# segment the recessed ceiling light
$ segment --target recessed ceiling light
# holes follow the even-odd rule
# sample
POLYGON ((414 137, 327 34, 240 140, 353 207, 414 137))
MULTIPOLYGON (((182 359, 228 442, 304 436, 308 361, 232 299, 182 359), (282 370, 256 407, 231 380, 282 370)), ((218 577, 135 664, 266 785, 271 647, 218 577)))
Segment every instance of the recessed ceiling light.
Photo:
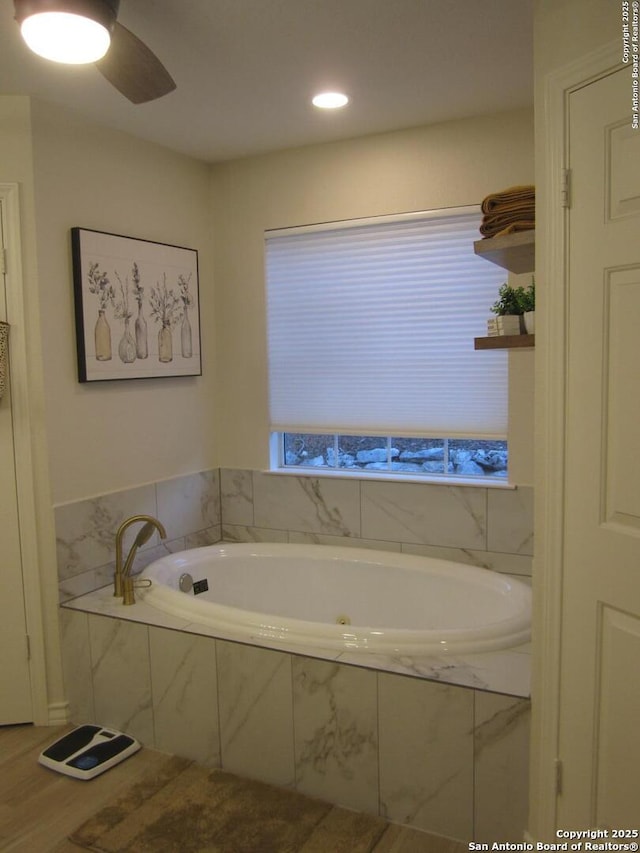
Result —
POLYGON ((312 102, 314 106, 323 109, 336 109, 344 106, 349 102, 349 98, 345 94, 336 92, 323 92, 325 93, 320 93, 313 97, 312 102))

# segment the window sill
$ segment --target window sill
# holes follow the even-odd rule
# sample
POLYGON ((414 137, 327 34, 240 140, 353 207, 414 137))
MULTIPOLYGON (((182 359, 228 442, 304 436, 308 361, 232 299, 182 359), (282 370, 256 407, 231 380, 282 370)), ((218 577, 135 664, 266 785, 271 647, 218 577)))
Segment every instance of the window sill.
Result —
POLYGON ((517 486, 503 479, 461 477, 455 476, 434 476, 414 474, 405 474, 385 473, 378 471, 357 470, 352 473, 345 470, 335 470, 307 467, 299 467, 289 466, 285 468, 275 468, 265 470, 261 473, 279 476, 286 476, 322 478, 349 480, 367 480, 398 483, 415 483, 446 486, 458 486, 510 490, 515 490, 517 486))

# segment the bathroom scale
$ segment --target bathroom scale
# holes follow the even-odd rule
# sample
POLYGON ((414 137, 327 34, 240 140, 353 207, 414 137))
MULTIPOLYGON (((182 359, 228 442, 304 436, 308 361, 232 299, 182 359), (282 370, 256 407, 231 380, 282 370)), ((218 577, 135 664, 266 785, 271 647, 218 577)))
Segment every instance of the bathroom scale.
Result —
POLYGON ((78 779, 89 780, 99 775, 122 761, 139 750, 141 746, 134 738, 120 732, 94 725, 83 725, 62 736, 43 751, 38 758, 39 763, 50 769, 78 779))

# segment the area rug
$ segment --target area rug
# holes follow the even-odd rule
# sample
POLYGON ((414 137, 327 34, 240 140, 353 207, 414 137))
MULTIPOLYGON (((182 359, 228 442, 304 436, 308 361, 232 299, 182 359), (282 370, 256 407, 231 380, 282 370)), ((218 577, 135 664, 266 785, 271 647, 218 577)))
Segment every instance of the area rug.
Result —
POLYGON ((350 853, 371 851, 387 828, 386 822, 379 818, 348 811, 294 792, 255 781, 242 779, 222 770, 210 770, 178 758, 169 757, 160 770, 134 785, 72 833, 68 840, 84 849, 104 853, 218 853, 350 853))

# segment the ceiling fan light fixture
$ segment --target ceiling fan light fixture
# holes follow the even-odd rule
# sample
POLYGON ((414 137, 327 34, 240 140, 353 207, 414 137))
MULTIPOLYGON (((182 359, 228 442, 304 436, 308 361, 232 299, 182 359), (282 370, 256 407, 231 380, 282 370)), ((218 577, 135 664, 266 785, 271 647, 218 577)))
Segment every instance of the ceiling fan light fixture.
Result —
POLYGON ((94 62, 105 56, 110 44, 110 36, 108 30, 101 24, 83 16, 61 12, 47 12, 29 16, 21 24, 22 37, 32 51, 42 57, 56 62, 70 64, 85 64, 94 62))
POLYGON ((176 87, 176 83, 158 58, 146 44, 117 20, 120 0, 14 0, 15 18, 29 47, 40 55, 57 62, 76 64, 92 63, 107 81, 134 104, 146 103, 172 92, 176 87), (44 25, 44 43, 38 34, 38 24, 44 25), (66 28, 72 26, 72 36, 66 28))
POLYGON ((85 64, 95 62, 104 56, 109 48, 111 35, 116 19, 118 8, 118 0, 15 0, 16 19, 20 25, 22 36, 29 48, 37 54, 52 61, 69 64, 85 64))

